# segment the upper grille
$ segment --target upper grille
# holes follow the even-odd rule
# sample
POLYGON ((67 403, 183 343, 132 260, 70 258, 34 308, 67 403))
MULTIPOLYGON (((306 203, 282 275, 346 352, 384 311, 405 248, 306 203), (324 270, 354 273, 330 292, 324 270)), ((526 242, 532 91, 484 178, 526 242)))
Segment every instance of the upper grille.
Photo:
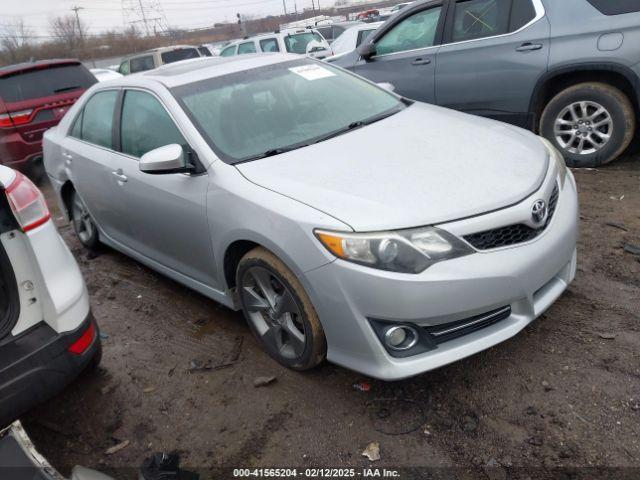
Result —
POLYGON ((523 224, 516 224, 463 236, 466 241, 478 250, 487 250, 519 244, 532 240, 542 233, 551 222, 557 206, 559 194, 559 188, 557 183, 548 201, 548 215, 546 223, 540 229, 535 229, 523 224))

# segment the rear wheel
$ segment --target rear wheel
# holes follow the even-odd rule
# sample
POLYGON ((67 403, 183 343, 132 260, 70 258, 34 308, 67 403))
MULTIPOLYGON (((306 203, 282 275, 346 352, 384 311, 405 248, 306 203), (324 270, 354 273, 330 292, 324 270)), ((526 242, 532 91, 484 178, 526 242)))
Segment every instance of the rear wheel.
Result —
POLYGON ((89 250, 96 250, 99 246, 99 236, 97 228, 84 202, 77 192, 73 191, 71 199, 71 218, 75 233, 82 244, 89 250))
POLYGON ((627 96, 620 90, 610 85, 596 82, 589 82, 576 85, 561 91, 548 103, 541 116, 540 133, 554 144, 563 154, 568 165, 574 167, 596 167, 607 163, 617 158, 629 145, 634 135, 636 121, 633 106, 627 96))
POLYGON ((301 284, 292 271, 274 255, 262 247, 258 247, 247 253, 241 260, 237 270, 236 283, 243 312, 253 333, 260 341, 269 354, 280 363, 295 370, 306 370, 314 367, 323 361, 326 355, 326 339, 315 309, 301 284))

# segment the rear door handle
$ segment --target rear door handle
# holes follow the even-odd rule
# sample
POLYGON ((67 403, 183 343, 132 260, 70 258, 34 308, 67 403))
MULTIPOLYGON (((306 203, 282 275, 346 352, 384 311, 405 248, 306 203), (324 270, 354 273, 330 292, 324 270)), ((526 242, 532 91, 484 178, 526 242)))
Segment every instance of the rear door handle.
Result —
POLYGON ((520 46, 520 47, 516 48, 517 53, 518 52, 523 52, 534 51, 539 50, 543 48, 542 44, 525 43, 520 46))
POLYGON ((416 66, 421 65, 427 65, 431 63, 431 59, 427 58, 417 58, 411 62, 411 64, 416 66))
POLYGON ((119 180, 117 181, 123 182, 123 183, 128 181, 128 177, 127 176, 123 174, 122 170, 118 169, 120 170, 114 171, 111 173, 119 180))
POLYGON ((66 152, 62 152, 62 156, 65 158, 66 162, 66 163, 70 163, 73 159, 73 156, 70 154, 66 152))

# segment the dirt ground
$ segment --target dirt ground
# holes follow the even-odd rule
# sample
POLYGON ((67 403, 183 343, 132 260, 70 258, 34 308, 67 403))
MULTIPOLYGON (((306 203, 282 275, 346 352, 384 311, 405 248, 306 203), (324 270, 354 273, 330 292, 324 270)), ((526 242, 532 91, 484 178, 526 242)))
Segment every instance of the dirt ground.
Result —
POLYGON ((603 169, 575 171, 580 191, 582 216, 578 275, 574 284, 547 313, 511 340, 470 358, 409 380, 393 383, 378 382, 328 363, 309 373, 296 373, 279 366, 260 349, 241 316, 109 249, 94 259, 83 250, 68 225, 57 218, 60 231, 78 259, 91 293, 93 311, 104 333, 104 357, 99 372, 85 376, 23 420, 41 452, 65 474, 75 463, 99 469, 123 478, 135 478, 134 470, 152 451, 179 451, 184 465, 202 472, 204 478, 223 478, 217 469, 240 467, 404 467, 402 478, 422 478, 427 472, 413 467, 428 467, 431 478, 605 478, 640 478, 640 257, 623 251, 623 243, 640 244, 640 156, 629 157, 603 169), (381 459, 373 464, 360 454, 370 442, 379 442, 381 459), (255 377, 274 375, 278 380, 265 388, 254 388, 255 377), (126 440, 130 444, 109 456, 106 450, 126 440), (371 391, 358 391, 353 384, 369 380, 371 391))

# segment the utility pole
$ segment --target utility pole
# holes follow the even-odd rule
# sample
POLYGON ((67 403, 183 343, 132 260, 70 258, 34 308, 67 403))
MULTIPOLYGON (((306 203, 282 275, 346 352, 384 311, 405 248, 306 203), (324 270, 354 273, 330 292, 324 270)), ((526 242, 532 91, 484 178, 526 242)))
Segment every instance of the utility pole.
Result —
POLYGON ((286 0, 283 0, 284 15, 287 16, 286 0))
MULTIPOLYGON (((79 11, 84 9, 85 8, 79 6, 75 6, 70 9, 75 13, 77 28, 80 41, 80 52, 84 53, 84 38, 81 24, 79 15, 79 11)), ((79 54, 78 57, 79 57, 83 56, 79 54)))

